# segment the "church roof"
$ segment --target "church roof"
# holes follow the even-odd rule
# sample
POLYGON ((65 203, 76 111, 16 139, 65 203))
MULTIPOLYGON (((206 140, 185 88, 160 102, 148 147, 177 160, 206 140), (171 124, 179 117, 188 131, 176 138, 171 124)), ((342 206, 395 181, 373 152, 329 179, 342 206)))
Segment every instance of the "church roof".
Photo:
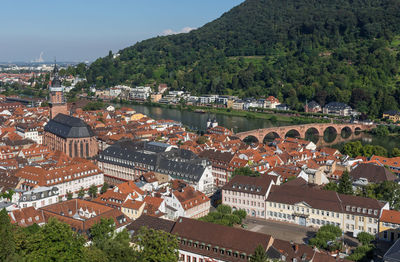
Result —
POLYGON ((94 136, 94 133, 90 127, 81 119, 63 114, 58 114, 55 118, 50 120, 45 127, 44 130, 51 133, 63 138, 81 138, 90 137, 94 136))

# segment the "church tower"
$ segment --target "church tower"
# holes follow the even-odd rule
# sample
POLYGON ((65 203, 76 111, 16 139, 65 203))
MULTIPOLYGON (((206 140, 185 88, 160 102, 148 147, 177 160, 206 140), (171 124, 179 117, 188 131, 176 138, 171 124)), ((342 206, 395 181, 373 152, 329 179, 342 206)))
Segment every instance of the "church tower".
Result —
POLYGON ((65 101, 64 94, 64 88, 61 83, 61 81, 59 78, 57 65, 55 64, 53 71, 53 78, 50 84, 49 88, 50 94, 50 98, 49 102, 50 106, 50 119, 51 119, 55 118, 59 113, 63 114, 68 115, 67 105, 65 101))

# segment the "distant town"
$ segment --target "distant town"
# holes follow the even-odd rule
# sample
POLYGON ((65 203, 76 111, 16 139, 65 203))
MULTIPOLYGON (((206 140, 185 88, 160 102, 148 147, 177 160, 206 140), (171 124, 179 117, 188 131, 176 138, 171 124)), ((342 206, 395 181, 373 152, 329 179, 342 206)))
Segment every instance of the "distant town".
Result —
MULTIPOLYGON (((48 101, 14 96, 1 98, 0 109, 1 124, 0 175, 1 208, 5 208, 11 223, 20 227, 43 226, 54 218, 69 225, 73 231, 91 240, 91 228, 102 219, 112 219, 117 232, 124 230, 135 234, 144 226, 178 236, 179 261, 247 261, 253 257, 254 250, 259 244, 269 259, 288 261, 345 261, 365 247, 360 237, 366 235, 384 246, 397 240, 400 235, 399 206, 391 191, 387 197, 372 193, 390 185, 397 186, 400 173, 400 157, 366 156, 361 155, 349 156, 334 148, 322 147, 301 138, 307 129, 314 128, 320 134, 330 126, 339 132, 347 127, 351 132, 371 130, 376 127, 373 123, 361 122, 324 123, 235 133, 209 118, 205 134, 188 131, 180 122, 167 119, 155 120, 123 104, 119 107, 111 103, 103 109, 92 109, 80 105, 80 101, 67 103, 66 95, 79 79, 71 77, 60 78, 58 66, 53 67, 48 87, 48 101), (326 242, 319 240, 317 230, 325 230, 330 226, 343 233, 326 242), (243 141, 247 135, 263 136, 272 131, 278 135, 269 143, 243 141), (289 129, 297 129, 301 137, 287 137, 289 129), (63 85, 66 81, 72 83, 69 87, 63 85), (224 236, 229 236, 232 241, 226 241, 224 236)), ((147 101, 170 104, 214 105, 239 110, 258 108, 288 110, 277 98, 270 96, 265 99, 240 99, 229 96, 208 95, 196 97, 182 91, 169 91, 166 85, 160 84, 155 92, 149 87, 116 86, 106 90, 91 90, 93 96, 104 101, 120 100, 147 101)), ((347 117, 359 114, 345 104, 331 103, 322 107, 313 100, 305 108, 306 112, 347 117)), ((29 85, 28 81, 33 75, 3 73, 1 82, 16 79, 29 85)))

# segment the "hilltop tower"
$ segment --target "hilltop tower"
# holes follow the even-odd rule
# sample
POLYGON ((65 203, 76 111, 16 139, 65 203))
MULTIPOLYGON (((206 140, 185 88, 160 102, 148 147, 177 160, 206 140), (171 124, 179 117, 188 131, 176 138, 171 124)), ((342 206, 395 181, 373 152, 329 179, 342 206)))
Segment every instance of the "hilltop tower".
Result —
POLYGON ((49 99, 50 111, 50 119, 51 119, 55 118, 58 114, 62 113, 63 114, 68 115, 67 104, 65 101, 64 94, 64 88, 61 83, 61 81, 59 77, 57 64, 54 65, 53 74, 53 78, 49 86, 50 95, 49 99))

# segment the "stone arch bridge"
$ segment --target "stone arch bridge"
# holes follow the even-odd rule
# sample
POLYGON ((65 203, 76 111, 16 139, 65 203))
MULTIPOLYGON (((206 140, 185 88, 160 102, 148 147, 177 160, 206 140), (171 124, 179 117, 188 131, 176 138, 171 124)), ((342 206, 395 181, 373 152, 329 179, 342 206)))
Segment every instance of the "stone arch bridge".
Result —
POLYGON ((252 130, 238 133, 234 136, 236 136, 243 140, 247 137, 255 137, 259 142, 263 142, 265 137, 270 134, 280 138, 285 138, 289 132, 294 131, 298 137, 305 138, 307 131, 311 130, 319 136, 323 136, 325 131, 328 129, 332 129, 336 131, 337 134, 341 134, 342 130, 348 130, 353 134, 357 131, 369 130, 375 127, 374 125, 354 124, 350 123, 344 124, 322 123, 315 123, 313 124, 309 124, 289 126, 274 127, 261 129, 252 130))

